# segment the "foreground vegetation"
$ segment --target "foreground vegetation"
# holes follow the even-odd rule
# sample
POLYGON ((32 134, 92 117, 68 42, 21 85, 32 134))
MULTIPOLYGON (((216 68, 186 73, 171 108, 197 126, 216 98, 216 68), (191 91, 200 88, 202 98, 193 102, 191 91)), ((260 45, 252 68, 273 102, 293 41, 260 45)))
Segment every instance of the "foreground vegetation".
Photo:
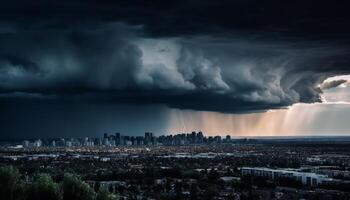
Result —
POLYGON ((29 181, 22 175, 21 175, 17 169, 10 166, 11 167, 0 167, 0 195, 1 199, 12 200, 37 200, 41 199, 50 200, 111 200, 117 198, 108 192, 107 188, 101 188, 96 192, 86 183, 77 176, 72 174, 65 174, 61 181, 55 183, 49 174, 37 174, 29 181))

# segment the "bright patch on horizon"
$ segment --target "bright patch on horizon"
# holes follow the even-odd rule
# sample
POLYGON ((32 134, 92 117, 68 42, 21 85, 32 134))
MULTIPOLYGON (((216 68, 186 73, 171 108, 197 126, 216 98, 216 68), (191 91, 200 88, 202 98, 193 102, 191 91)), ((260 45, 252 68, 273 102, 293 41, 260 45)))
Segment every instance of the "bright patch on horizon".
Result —
POLYGON ((202 131, 210 135, 220 135, 224 136, 228 134, 235 136, 285 136, 308 135, 344 135, 348 134, 348 124, 347 120, 350 110, 350 75, 346 75, 328 78, 320 87, 324 87, 322 97, 324 101, 321 103, 314 103, 310 104, 302 103, 297 103, 282 109, 272 109, 262 113, 238 114, 226 114, 215 112, 196 111, 173 109, 171 113, 170 122, 168 129, 169 133, 186 132, 194 130, 202 131), (346 82, 336 82, 346 80, 346 82))
POLYGON ((170 112, 169 125, 167 131, 170 133, 178 133, 194 131, 202 131, 206 134, 211 135, 220 135, 224 136, 228 134, 235 136, 281 136, 314 135, 344 135, 348 134, 348 122, 347 117, 350 113, 350 103, 344 102, 329 102, 325 103, 316 103, 312 104, 298 103, 291 106, 287 109, 280 109, 272 110, 262 113, 238 114, 227 114, 214 112, 197 111, 174 109, 170 112))
POLYGON ((341 76, 337 76, 326 79, 322 85, 328 84, 331 85, 330 83, 334 83, 338 81, 344 81, 340 84, 334 86, 336 87, 330 87, 326 89, 323 90, 324 92, 322 96, 324 100, 324 103, 328 103, 329 104, 333 103, 344 104, 349 104, 350 102, 350 75, 345 75, 341 76))

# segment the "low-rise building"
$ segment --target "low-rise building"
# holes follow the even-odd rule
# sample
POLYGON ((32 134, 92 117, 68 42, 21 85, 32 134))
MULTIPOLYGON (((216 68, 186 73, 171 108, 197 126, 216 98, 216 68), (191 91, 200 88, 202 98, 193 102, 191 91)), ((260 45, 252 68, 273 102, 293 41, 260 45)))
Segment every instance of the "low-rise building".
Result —
POLYGON ((260 168, 243 167, 242 169, 241 167, 241 173, 242 175, 246 175, 259 176, 268 178, 272 180, 282 177, 292 178, 296 180, 301 182, 302 184, 312 186, 316 186, 321 183, 325 181, 329 181, 331 179, 327 177, 329 176, 313 173, 307 172, 303 172, 288 170, 280 169, 260 168))

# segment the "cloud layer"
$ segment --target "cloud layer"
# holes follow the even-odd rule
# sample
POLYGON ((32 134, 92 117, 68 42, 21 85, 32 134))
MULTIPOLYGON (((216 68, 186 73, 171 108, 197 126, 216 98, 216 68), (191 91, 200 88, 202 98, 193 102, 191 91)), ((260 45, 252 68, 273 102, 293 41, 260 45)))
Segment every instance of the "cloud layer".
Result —
POLYGON ((53 97, 57 99, 74 99, 116 102, 125 102, 165 104, 177 108, 226 112, 253 112, 282 107, 301 102, 312 103, 321 101, 322 90, 327 86, 318 87, 328 77, 350 73, 350 50, 347 39, 343 35, 349 32, 345 25, 349 16, 341 11, 341 7, 333 5, 327 7, 320 2, 318 9, 311 9, 313 5, 305 4, 294 18, 289 15, 294 4, 279 5, 280 1, 263 5, 254 1, 232 3, 231 1, 219 4, 207 1, 203 2, 191 1, 185 6, 178 3, 174 5, 140 3, 136 4, 126 3, 118 4, 108 1, 98 3, 94 1, 50 3, 38 1, 30 5, 22 4, 21 9, 10 2, 1 8, 0 21, 0 88, 1 98, 46 97, 53 97), (288 12, 278 18, 282 11, 275 8, 282 8, 288 12), (319 13, 328 8, 328 13, 319 13), (241 10, 247 9, 249 16, 241 10), (196 7, 194 13, 189 11, 196 7))

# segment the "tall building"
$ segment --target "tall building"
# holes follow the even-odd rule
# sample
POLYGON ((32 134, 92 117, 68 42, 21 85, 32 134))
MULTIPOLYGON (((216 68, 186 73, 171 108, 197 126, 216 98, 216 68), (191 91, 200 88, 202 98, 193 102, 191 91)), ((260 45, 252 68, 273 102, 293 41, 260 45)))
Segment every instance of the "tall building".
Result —
POLYGON ((26 140, 24 141, 23 142, 23 147, 26 147, 24 148, 29 147, 30 143, 30 142, 26 140))
POLYGON ((137 136, 136 139, 137 142, 135 143, 138 145, 143 145, 144 144, 143 137, 141 136, 137 136))
POLYGON ((72 147, 73 146, 73 142, 71 141, 66 141, 66 142, 65 146, 68 147, 72 147))
POLYGON ((120 144, 118 145, 125 145, 125 138, 126 137, 122 136, 120 138, 120 144))
POLYGON ((149 138, 153 137, 153 133, 151 132, 145 132, 145 138, 149 138))
POLYGON ((56 141, 54 139, 51 144, 53 146, 51 147, 56 147, 56 141))
POLYGON ((42 142, 39 138, 38 140, 34 141, 34 147, 41 147, 42 146, 42 142))
POLYGON ((107 146, 111 145, 110 144, 108 137, 106 138, 104 138, 103 141, 103 145, 107 146))
POLYGON ((145 132, 144 144, 147 145, 155 144, 154 143, 153 133, 151 132, 145 132))
POLYGON ((216 144, 221 143, 221 136, 215 136, 214 139, 215 143, 218 143, 216 144))
POLYGON ((118 131, 116 134, 115 132, 115 144, 116 146, 121 145, 121 135, 118 131))
POLYGON ((197 143, 196 134, 197 133, 193 131, 190 136, 191 140, 190 138, 190 143, 193 144, 197 143))
POLYGON ((202 132, 201 131, 197 133, 197 139, 199 144, 203 143, 203 141, 204 137, 202 132))
POLYGON ((226 136, 226 141, 227 143, 231 142, 231 136, 229 135, 226 136))
POLYGON ((85 137, 83 142, 83 146, 89 146, 89 138, 87 137, 85 137))
POLYGON ((94 142, 95 145, 100 146, 102 145, 102 141, 101 138, 96 138, 94 142))

